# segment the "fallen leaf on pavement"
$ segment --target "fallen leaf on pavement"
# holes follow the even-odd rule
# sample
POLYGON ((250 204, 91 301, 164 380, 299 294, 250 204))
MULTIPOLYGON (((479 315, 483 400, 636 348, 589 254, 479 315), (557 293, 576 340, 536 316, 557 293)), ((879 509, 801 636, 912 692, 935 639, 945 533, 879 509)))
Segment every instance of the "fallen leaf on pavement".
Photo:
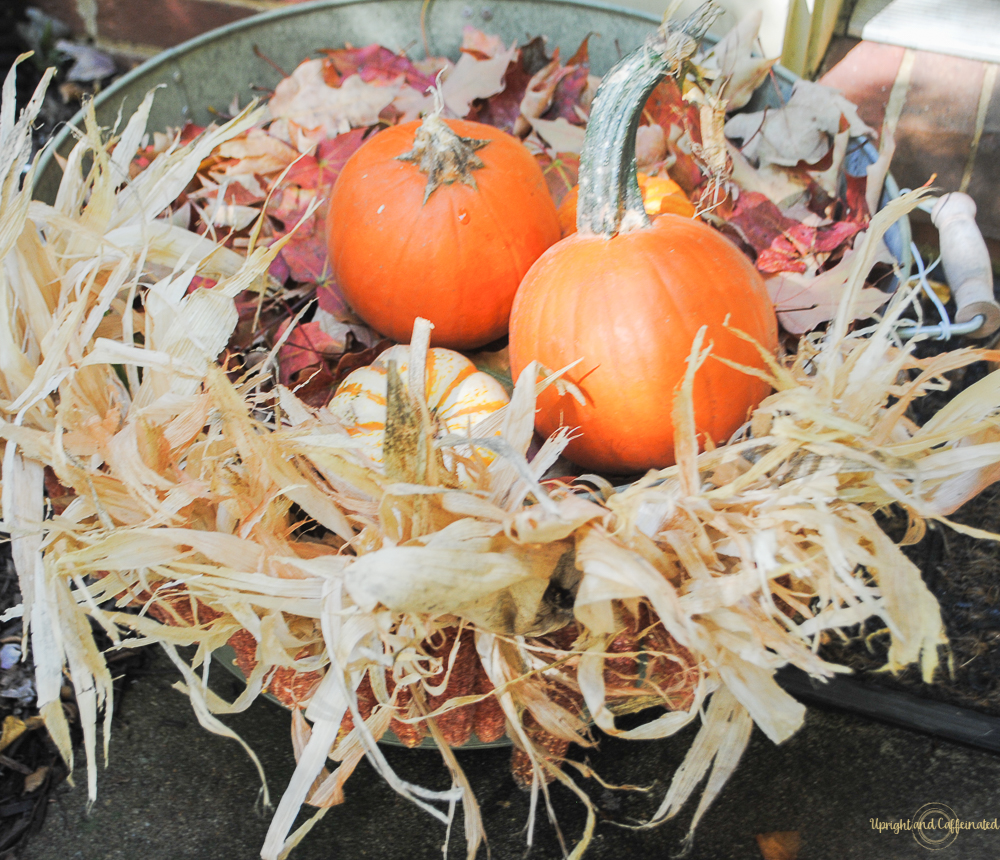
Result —
POLYGON ((801 845, 801 836, 799 831, 783 831, 761 834, 757 834, 756 838, 763 860, 797 860, 801 845))

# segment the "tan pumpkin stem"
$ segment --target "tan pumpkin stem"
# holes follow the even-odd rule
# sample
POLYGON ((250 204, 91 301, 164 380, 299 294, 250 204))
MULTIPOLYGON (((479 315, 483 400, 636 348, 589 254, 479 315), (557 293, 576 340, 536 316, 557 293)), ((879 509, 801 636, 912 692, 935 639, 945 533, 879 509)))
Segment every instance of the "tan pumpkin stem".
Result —
POLYGON ((430 196, 439 186, 460 182, 478 191, 472 171, 486 166, 476 153, 491 141, 463 137, 455 133, 437 113, 432 113, 425 118, 415 135, 413 148, 408 152, 397 156, 397 160, 413 163, 428 177, 423 203, 427 201, 430 196))

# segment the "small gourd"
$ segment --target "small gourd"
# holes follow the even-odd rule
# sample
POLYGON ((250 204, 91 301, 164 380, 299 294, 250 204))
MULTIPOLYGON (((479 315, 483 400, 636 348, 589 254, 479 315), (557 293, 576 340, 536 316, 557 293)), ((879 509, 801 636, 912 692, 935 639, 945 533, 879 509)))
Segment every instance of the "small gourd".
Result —
MULTIPOLYGON (((509 398, 502 384, 489 374, 478 370, 471 361, 459 353, 448 349, 436 347, 427 350, 425 396, 437 437, 453 434, 466 436, 482 420, 508 404, 509 398)), ((371 365, 354 370, 341 382, 327 407, 355 442, 360 453, 381 471, 384 466, 383 442, 385 438, 387 410, 387 379, 389 363, 395 360, 401 380, 406 381, 409 358, 409 346, 396 345, 383 352, 371 365)), ((488 464, 495 456, 485 448, 475 447, 476 454, 488 464)), ((457 471, 461 483, 469 479, 467 471, 460 463, 457 471)), ((451 449, 444 449, 445 465, 452 466, 451 449)), ((460 455, 468 456, 472 453, 468 447, 460 446, 455 449, 460 455)))
POLYGON ((566 456, 585 468, 608 473, 629 474, 674 463, 673 402, 698 330, 705 326, 713 351, 695 375, 693 393, 698 435, 723 444, 769 391, 768 384, 715 358, 758 369, 766 365, 757 347, 734 332, 745 332, 767 351, 777 350, 777 320, 764 282, 752 263, 727 239, 700 220, 665 213, 650 223, 636 178, 635 138, 641 110, 650 92, 667 73, 675 73, 693 53, 706 24, 697 14, 679 25, 667 23, 646 45, 624 59, 604 79, 594 102, 582 154, 576 232, 547 250, 525 275, 513 307, 510 328, 510 360, 515 379, 533 359, 554 370, 582 359, 566 376, 581 391, 584 403, 550 388, 539 396, 535 427, 546 436, 562 425, 580 430, 566 450, 566 456))
POLYGON ((422 121, 390 127, 371 137, 345 164, 332 192, 327 223, 329 252, 333 274, 348 303, 365 322, 394 341, 407 342, 416 317, 428 318, 434 325, 432 344, 457 349, 474 349, 506 335, 511 304, 522 277, 539 255, 560 238, 558 215, 541 170, 533 156, 518 139, 492 126, 468 121, 445 119, 435 112, 422 121))

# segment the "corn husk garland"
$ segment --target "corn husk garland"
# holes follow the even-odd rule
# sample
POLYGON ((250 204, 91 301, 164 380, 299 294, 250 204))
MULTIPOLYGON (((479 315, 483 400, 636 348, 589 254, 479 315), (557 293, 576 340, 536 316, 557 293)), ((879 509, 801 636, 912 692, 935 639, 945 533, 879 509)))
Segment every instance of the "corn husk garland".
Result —
POLYGON ((143 135, 151 95, 116 138, 106 139, 91 116, 71 156, 54 206, 31 201, 32 170, 20 178, 43 88, 15 123, 12 74, 5 85, 0 123, 0 391, 3 526, 10 534, 37 673, 39 708, 66 762, 74 758, 58 693, 68 670, 81 708, 90 800, 96 796, 97 722, 103 710, 108 744, 112 678, 90 630, 95 620, 120 648, 159 642, 175 662, 199 720, 208 730, 235 737, 219 717, 244 709, 277 676, 312 679, 292 717, 297 769, 276 810, 261 856, 278 859, 304 837, 317 818, 290 832, 303 803, 325 810, 342 800, 344 782, 364 756, 396 790, 447 824, 462 803, 469 857, 486 838, 474 797, 442 730, 448 715, 490 700, 499 708, 535 794, 555 778, 574 790, 588 809, 587 825, 570 856, 583 855, 597 819, 584 790, 559 766, 566 743, 595 744, 596 731, 636 740, 666 737, 703 715, 703 725, 648 827, 676 815, 707 774, 690 832, 735 768, 755 723, 776 743, 798 730, 805 710, 774 682, 775 670, 790 663, 821 679, 843 670, 817 655, 824 635, 878 615, 891 632, 890 670, 917 661, 931 679, 945 638, 938 607, 915 567, 877 526, 875 512, 896 504, 911 517, 906 542, 919 539, 927 520, 941 520, 1000 474, 1000 375, 994 372, 955 398, 920 428, 906 416, 912 401, 945 385, 943 373, 994 354, 963 349, 920 360, 894 337, 892 324, 913 297, 903 289, 873 331, 852 332, 852 298, 861 290, 885 229, 919 202, 921 191, 902 196, 875 217, 855 258, 849 292, 824 337, 802 340, 795 355, 768 365, 775 393, 757 408, 745 437, 699 455, 689 391, 701 363, 716 360, 699 336, 675 406, 679 465, 601 495, 541 482, 571 434, 561 430, 529 459, 536 386, 559 383, 555 375, 524 373, 507 408, 472 430, 477 444, 496 454, 492 462, 472 454, 465 435, 435 441, 421 394, 429 327, 415 328, 406 387, 390 365, 385 470, 375 470, 328 412, 312 409, 266 377, 267 361, 241 376, 216 363, 236 323, 235 296, 268 289, 267 269, 281 242, 244 258, 157 218, 215 146, 258 121, 252 109, 184 146, 172 146, 131 183, 127 163, 143 135), (454 777, 451 789, 434 792, 399 779, 376 745, 394 719, 430 733, 454 777), (225 703, 207 687, 213 653, 238 635, 255 648, 244 695, 225 703), (487 687, 447 698, 447 678, 463 653, 489 680, 487 687), (615 715, 659 704, 668 708, 638 728, 619 729, 615 715), (187 292, 194 275, 215 277, 217 287, 187 292), (375 703, 363 713, 358 691, 368 685, 375 703), (46 487, 69 503, 46 509, 46 487), (198 646, 189 664, 176 649, 198 646))

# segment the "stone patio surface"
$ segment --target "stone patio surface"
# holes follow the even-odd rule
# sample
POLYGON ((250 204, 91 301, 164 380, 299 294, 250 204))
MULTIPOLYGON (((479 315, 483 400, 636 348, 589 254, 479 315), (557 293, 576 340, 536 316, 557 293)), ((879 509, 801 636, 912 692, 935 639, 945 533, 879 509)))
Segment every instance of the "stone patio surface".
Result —
MULTIPOLYGON (((911 834, 874 831, 872 821, 908 820, 926 803, 945 803, 965 822, 1000 817, 1000 756, 835 712, 809 709, 805 727, 787 743, 776 747, 757 730, 737 772, 701 822, 690 860, 761 860, 755 834, 773 831, 801 831, 800 860, 994 860, 1000 856, 1000 831, 962 831, 952 845, 933 852, 917 844, 911 834)), ((259 856, 270 815, 255 811, 259 784, 255 769, 239 745, 202 730, 185 697, 170 687, 178 678, 165 658, 156 656, 147 672, 130 684, 115 720, 110 767, 101 771, 98 802, 87 815, 85 778, 80 770, 75 788, 64 786, 52 799, 45 828, 30 843, 20 860, 250 860, 259 856)), ((592 860, 633 857, 668 860, 678 852, 695 804, 688 804, 679 819, 645 832, 626 829, 612 822, 640 821, 655 810, 694 736, 694 726, 674 738, 647 743, 603 738, 598 751, 576 751, 575 758, 588 761, 609 783, 649 786, 648 793, 604 790, 592 780, 582 781, 604 810, 588 857, 592 860)), ((292 860, 411 860, 441 858, 446 827, 389 789, 365 762, 347 782, 346 803, 331 810, 291 855, 292 860)), ((509 750, 489 749, 458 754, 482 806, 493 859, 563 857, 554 829, 540 809, 533 848, 526 854, 524 828, 529 812, 529 795, 516 787, 509 774, 509 750)), ((293 770, 288 711, 261 699, 245 713, 226 720, 257 752, 265 766, 275 804, 293 770)), ((386 756, 402 778, 424 785, 445 788, 449 779, 435 751, 386 748, 386 756)), ((586 821, 581 804, 565 788, 552 787, 552 801, 571 850, 586 821)), ((453 830, 449 856, 459 859, 465 855, 460 820, 453 830)), ((233 697, 238 690, 235 678, 217 678, 218 693, 233 697)))

